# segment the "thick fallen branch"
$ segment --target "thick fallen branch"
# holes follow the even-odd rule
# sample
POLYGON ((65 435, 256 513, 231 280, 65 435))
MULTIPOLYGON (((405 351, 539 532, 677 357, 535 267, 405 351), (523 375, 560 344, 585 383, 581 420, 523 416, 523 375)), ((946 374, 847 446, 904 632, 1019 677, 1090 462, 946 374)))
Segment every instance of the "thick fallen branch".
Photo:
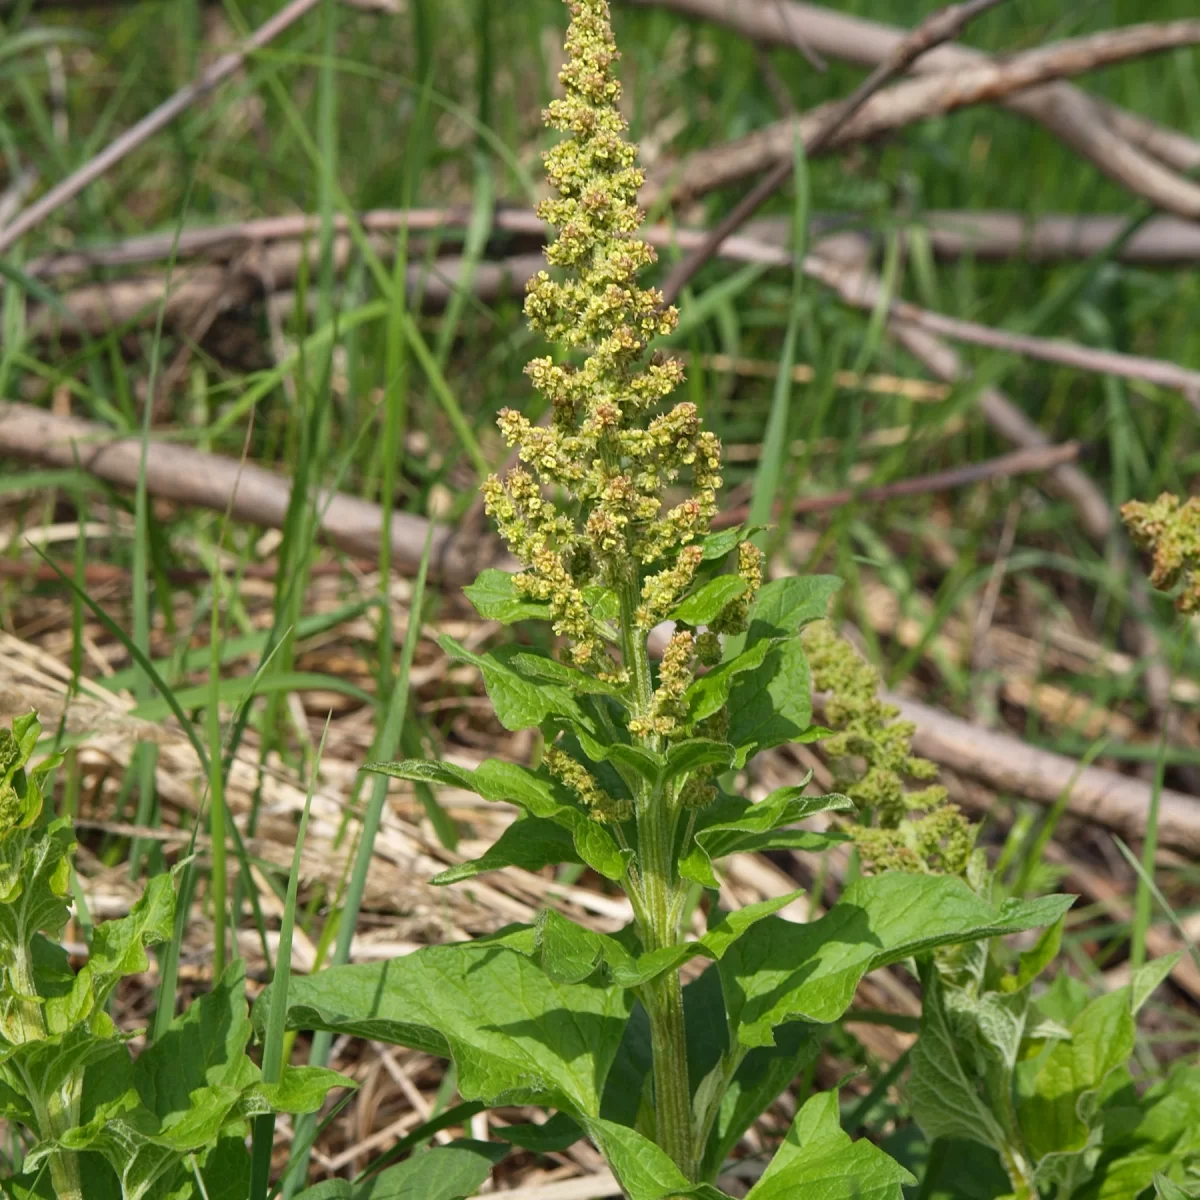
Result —
MULTIPOLYGON (((1063 340, 1011 333, 978 323, 945 316, 903 301, 892 301, 890 312, 894 320, 921 331, 1080 370, 1138 380, 1178 390, 1200 408, 1200 373, 1164 360, 1095 349, 1063 340)), ((294 240, 267 245, 243 259, 240 271, 209 265, 175 270, 163 313, 166 325, 186 327, 214 303, 223 311, 239 308, 263 292, 267 279, 274 288, 284 289, 293 281, 306 254, 311 264, 317 248, 294 240)), ((56 306, 33 305, 27 317, 27 336, 46 337, 70 333, 98 334, 138 321, 156 320, 168 282, 165 274, 86 285, 64 294, 56 306)), ((832 288, 851 306, 872 309, 879 298, 879 282, 858 265, 869 254, 865 242, 848 235, 857 251, 850 264, 818 252, 805 257, 804 273, 832 288)), ((544 264, 540 255, 528 254, 475 267, 471 286, 477 298, 488 300, 519 290, 544 264)), ((461 258, 451 257, 409 267, 408 290, 433 305, 444 303, 457 286, 464 267, 461 258)), ((719 253, 730 260, 789 268, 794 263, 789 249, 745 236, 732 236, 723 242, 719 253)), ((652 244, 690 249, 705 244, 704 232, 655 226, 646 233, 652 244)), ((506 229, 540 236, 543 228, 531 212, 514 209, 503 216, 506 229)), ((344 266, 355 251, 350 238, 336 237, 333 250, 335 265, 344 266)), ((391 251, 390 244, 382 239, 376 249, 385 258, 391 251)))
MULTIPOLYGON (((1143 838, 1152 787, 1146 781, 1094 766, 1081 767, 1076 760, 1031 746, 1017 737, 975 726, 929 706, 895 695, 887 695, 885 700, 899 708, 902 718, 915 724, 914 751, 954 771, 985 782, 995 790, 1050 806, 1068 792, 1066 811, 1073 816, 1101 824, 1129 841, 1143 838)), ((1159 844, 1193 855, 1200 852, 1200 798, 1165 788, 1160 795, 1159 844)))
MULTIPOLYGON (((292 486, 290 479, 258 466, 168 442, 152 442, 146 457, 146 487, 150 496, 221 512, 228 509, 235 520, 271 528, 283 528, 292 486)), ((20 403, 0 406, 0 455, 62 468, 79 467, 112 484, 129 489, 136 487, 141 459, 141 439, 115 436, 105 427, 75 418, 61 417, 20 403)), ((382 509, 376 504, 340 493, 318 493, 315 500, 323 539, 351 554, 374 559, 378 555, 383 531, 382 509)), ((440 578, 456 585, 470 580, 500 552, 492 538, 469 547, 446 525, 434 528, 431 570, 440 578)), ((426 519, 399 511, 392 516, 391 535, 393 562, 403 573, 415 573, 423 552, 428 526, 426 519)))
MULTIPOLYGON (((836 149, 889 132, 924 119, 982 103, 991 103, 1055 79, 1081 74, 1113 63, 1200 42, 1200 19, 1132 26, 1038 48, 1002 61, 986 61, 943 73, 904 80, 875 95, 822 146, 811 146, 810 155, 825 149, 836 149)), ((679 203, 765 170, 781 170, 793 160, 795 138, 800 135, 808 148, 837 108, 836 101, 793 119, 782 120, 746 136, 693 154, 683 163, 665 167, 652 178, 651 200, 664 194, 679 203)), ((1190 220, 1200 215, 1200 186, 1181 180, 1170 205, 1161 205, 1190 220)))
MULTIPOLYGON (((950 260, 969 255, 979 259, 1053 262, 1091 257, 1111 245, 1128 223, 1127 216, 1048 214, 1039 217, 999 210, 926 210, 913 219, 912 226, 922 228, 936 257, 950 260)), ((179 262, 202 256, 213 261, 229 261, 252 245, 314 237, 320 229, 320 217, 302 214, 183 229, 174 252, 179 262)), ((107 244, 37 257, 23 268, 29 276, 46 279, 83 274, 89 270, 154 263, 171 258, 175 233, 140 235, 107 244)), ((1148 219, 1115 253, 1116 262, 1170 266, 1200 261, 1200 224, 1163 216, 1148 219)), ((359 217, 362 228, 370 234, 393 234, 406 227, 412 233, 464 230, 472 216, 467 208, 368 210, 359 217)), ((495 232, 541 238, 545 225, 527 208, 499 208, 492 219, 495 232)), ((745 230, 748 240, 783 246, 790 237, 790 222, 767 216, 750 223, 745 230)), ((814 237, 850 227, 869 237, 853 213, 813 213, 809 228, 814 237)), ((657 245, 673 244, 675 239, 701 238, 704 231, 654 226, 648 236, 657 245)), ((334 217, 335 232, 348 233, 349 223, 340 214, 334 217)), ((723 248, 717 256, 738 259, 739 253, 723 248)))
POLYGON ((773 169, 748 193, 691 254, 671 271, 663 287, 664 303, 672 304, 705 263, 713 257, 725 239, 738 231, 788 179, 794 167, 797 134, 810 157, 839 142, 844 131, 854 123, 864 108, 893 79, 907 73, 914 63, 933 48, 956 38, 974 18, 996 5, 1001 0, 968 0, 935 11, 899 43, 893 51, 848 97, 824 106, 817 111, 815 123, 807 129, 788 123, 793 143, 791 153, 777 161, 773 169))
MULTIPOLYGON (((1064 143, 1135 194, 1168 211, 1180 212, 1179 205, 1195 204, 1200 191, 1177 173, 1200 168, 1200 142, 1103 102, 1066 83, 1048 84, 1001 99, 1000 104, 1043 125, 1064 143)), ((721 23, 762 44, 791 47, 799 35, 812 52, 866 66, 879 64, 893 52, 909 31, 796 0, 622 0, 628 4, 667 8, 700 19, 721 23)), ((988 61, 986 53, 955 43, 940 47, 918 60, 914 68, 917 73, 948 71, 988 61)))

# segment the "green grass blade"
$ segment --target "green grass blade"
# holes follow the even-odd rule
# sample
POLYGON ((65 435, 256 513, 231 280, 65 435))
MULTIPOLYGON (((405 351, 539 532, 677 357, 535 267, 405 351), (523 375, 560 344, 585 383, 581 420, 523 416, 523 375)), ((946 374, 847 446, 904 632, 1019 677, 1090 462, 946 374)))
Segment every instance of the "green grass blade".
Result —
MULTIPOLYGON (((265 1084, 277 1083, 282 1079, 288 991, 290 979, 291 957, 301 860, 316 782, 331 720, 328 716, 311 772, 305 803, 297 833, 280 930, 280 936, 266 1027, 262 1064, 262 1077, 265 1084)), ((251 1200, 264 1200, 268 1193, 276 1116, 272 1113, 260 1116, 254 1121, 251 1200)))
MULTIPOLYGON (((794 138, 794 163, 795 197, 793 211, 793 287, 789 315, 760 462, 755 477, 748 521, 749 525, 764 525, 770 522, 780 488, 789 447, 788 430, 794 382, 792 378, 800 329, 804 291, 803 260, 806 248, 809 205, 809 188, 807 162, 802 138, 798 135, 794 138)), ((764 549, 768 541, 767 533, 755 534, 755 543, 764 549)))
MULTIPOLYGON (((425 589, 431 549, 431 535, 426 541, 412 596, 408 626, 403 643, 397 679, 390 695, 383 725, 373 749, 372 756, 384 760, 394 757, 400 744, 407 713, 410 672, 420 632, 425 589)), ((373 782, 364 817, 358 848, 339 923, 332 965, 344 965, 348 960, 372 856, 374 839, 379 827, 388 787, 387 777, 379 776, 373 782)), ((289 1198, 305 1176, 310 1143, 298 1153, 294 1152, 288 1170, 288 1184, 283 1193, 289 1198)), ((309 1058, 309 1065, 325 1066, 333 1039, 328 1034, 319 1032, 314 1037, 309 1058)), ((297 1121, 295 1136, 297 1146, 304 1146, 305 1136, 313 1123, 311 1116, 297 1121)))

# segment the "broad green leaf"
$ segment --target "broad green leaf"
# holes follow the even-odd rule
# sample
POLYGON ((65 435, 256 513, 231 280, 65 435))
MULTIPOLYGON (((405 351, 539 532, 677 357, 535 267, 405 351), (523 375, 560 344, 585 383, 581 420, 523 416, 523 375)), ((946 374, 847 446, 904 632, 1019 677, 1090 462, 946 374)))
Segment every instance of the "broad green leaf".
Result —
POLYGON ((620 609, 619 597, 614 589, 596 585, 587 585, 582 588, 583 596, 591 611, 593 617, 599 622, 614 621, 619 617, 620 609))
POLYGON ((1038 1164, 1039 1177, 1050 1179, 1072 1168, 1067 1159, 1088 1149, 1098 1132, 1094 1130, 1096 1095, 1110 1074, 1125 1064, 1134 1049, 1135 1027, 1129 986, 1097 998, 1085 1008, 1070 1025, 1071 1038, 1053 1045, 1037 1064, 1018 1108, 1025 1141, 1038 1164))
POLYGON ((751 654, 759 647, 770 647, 759 666, 738 675, 730 689, 728 698, 730 722, 727 738, 737 749, 736 766, 741 767, 755 754, 768 748, 803 739, 811 724, 811 675, 806 655, 799 637, 791 637, 779 644, 764 638, 752 643, 746 654, 751 654))
POLYGON ((75 844, 70 820, 62 819, 43 827, 14 827, 0 841, 0 963, 11 963, 13 954, 30 944, 36 932, 43 931, 55 937, 63 930, 68 914, 67 896, 70 876, 70 856, 75 844))
POLYGON ((819 850, 844 840, 844 835, 787 828, 815 813, 853 809, 852 801, 840 795, 804 796, 804 785, 779 788, 757 804, 731 797, 712 805, 702 816, 692 847, 679 864, 680 872, 685 878, 712 889, 719 886, 712 864, 717 859, 735 853, 791 848, 819 850))
MULTIPOLYGON (((389 962, 341 966, 290 982, 287 1020, 290 1028, 321 1029, 402 1045, 456 1060, 462 1098, 493 1104, 544 1104, 578 1114, 596 1114, 606 1075, 618 1047, 632 1001, 624 989, 593 984, 560 985, 523 954, 500 946, 481 947, 465 944, 428 947, 389 962)), ((267 990, 254 1006, 255 1021, 264 1020, 267 990)))
POLYGON ((47 1025, 51 1033, 63 1032, 92 1013, 105 1007, 113 990, 124 976, 138 974, 147 970, 150 964, 145 947, 169 941, 173 934, 175 896, 171 876, 165 874, 150 878, 144 891, 125 918, 104 922, 95 928, 89 960, 75 978, 70 992, 65 996, 48 999, 44 1009, 47 1025))
POLYGON ((586 727, 586 719, 570 691, 565 687, 523 674, 513 663, 523 652, 516 646, 501 647, 482 655, 476 654, 444 634, 439 640, 442 649, 453 659, 475 665, 480 671, 497 717, 505 728, 514 731, 540 726, 549 716, 561 716, 586 727))
POLYGON ((701 543, 702 561, 711 561, 725 557, 743 541, 747 540, 757 528, 748 529, 742 526, 737 526, 707 534, 701 543))
POLYGON ((544 602, 532 601, 518 593, 514 584, 515 575, 501 570, 488 568, 480 573, 472 584, 462 590, 481 617, 508 625, 521 620, 532 619, 550 620, 551 616, 550 604, 544 602))
POLYGON ((586 694, 618 696, 623 690, 615 685, 593 677, 578 669, 547 656, 523 650, 519 650, 511 655, 510 665, 526 677, 559 684, 578 694, 586 694))
POLYGON ((689 722, 701 721, 719 711, 726 703, 735 680, 742 673, 757 670, 767 657, 774 643, 768 640, 763 640, 736 657, 715 667, 694 681, 684 694, 683 701, 686 707, 689 722))
POLYGON ((694 627, 709 624, 723 611, 728 604, 746 592, 748 583, 739 575, 721 575, 709 581, 685 598, 668 617, 669 621, 694 627))
MULTIPOLYGON (((921 1177, 920 1200, 1014 1200, 1011 1182, 996 1152, 976 1141, 945 1139, 933 1143, 928 1149, 928 1160, 923 1170, 918 1170, 913 1162, 908 1163, 921 1177)), ((884 1143, 884 1149, 890 1149, 891 1138, 884 1143)))
POLYGON ((565 1113, 557 1113, 542 1124, 523 1123, 505 1126, 498 1133, 504 1140, 525 1149, 541 1154, 560 1152, 568 1148, 584 1136, 583 1128, 565 1113))
POLYGON ((790 576, 765 583, 749 615, 750 624, 747 636, 747 647, 764 638, 772 639, 795 636, 806 626, 826 615, 829 601, 842 585, 842 580, 833 576, 790 576))
MULTIPOLYGON (((94 1065, 106 1072, 120 1070, 128 1061, 128 1052, 118 1038, 93 1031, 86 1022, 49 1038, 32 1040, 15 1046, 6 1046, 0 1041, 0 1073, 9 1087, 16 1091, 22 1101, 29 1101, 33 1096, 50 1097, 68 1085, 70 1079, 94 1065)), ((43 1138, 50 1138, 52 1131, 41 1127, 37 1116, 29 1125, 43 1138)), ((111 1022, 105 1017, 106 1032, 112 1029, 111 1022)))
POLYGON ((247 1117, 273 1110, 297 1113, 316 1110, 331 1088, 352 1083, 337 1073, 316 1068, 287 1068, 279 1085, 262 1085, 258 1067, 244 1052, 251 1030, 245 999, 244 962, 234 962, 216 989, 198 998, 133 1063, 118 1042, 120 1057, 91 1068, 85 1078, 83 1124, 63 1134, 57 1143, 69 1149, 101 1153, 119 1175, 125 1200, 174 1195, 173 1182, 189 1156, 206 1153, 230 1128, 240 1128, 247 1117))
POLYGON ((665 765, 663 757, 650 749, 636 745, 617 742, 605 747, 602 755, 596 757, 593 761, 602 761, 606 759, 633 772, 653 785, 661 778, 665 765))
POLYGON ((1065 916, 1045 929, 1031 949, 1021 952, 1018 961, 1018 968, 1015 974, 1004 976, 999 983, 1003 992, 1020 992, 1027 988, 1050 964, 1056 957, 1060 948, 1065 921, 1065 916))
POLYGON ((582 861, 607 878, 619 881, 625 875, 629 854, 621 849, 608 831, 570 800, 565 788, 545 772, 534 772, 518 765, 489 759, 474 771, 444 763, 433 763, 420 760, 406 760, 398 763, 369 763, 363 769, 407 780, 453 786, 473 791, 490 802, 508 801, 524 808, 530 815, 552 821, 571 833, 576 852, 582 861))
POLYGON ((1133 972, 1130 981, 1131 1009, 1135 1017, 1160 984, 1165 981, 1181 956, 1180 951, 1172 954, 1162 956, 1147 963, 1133 972))
POLYGON ((567 863, 582 863, 570 831, 557 823, 546 819, 523 815, 502 833, 498 840, 479 858, 462 863, 443 871, 432 879, 433 884, 446 885, 509 866, 515 866, 528 871, 537 871, 546 866, 567 863))
POLYGON ((593 1117, 582 1122, 592 1140, 600 1149, 629 1200, 728 1200, 727 1195, 709 1184, 690 1184, 668 1156, 655 1144, 633 1129, 613 1122, 593 1117))
POLYGON ((973 941, 1046 924, 1057 919, 1074 898, 1058 896, 1028 903, 1008 901, 996 908, 979 897, 963 880, 952 877, 888 873, 854 881, 831 911, 815 922, 799 925, 773 917, 756 923, 725 955, 720 966, 731 1025, 743 1046, 772 1045, 771 1028, 794 1019, 829 1024, 847 1010, 859 980, 866 972, 941 945, 973 941))
POLYGON ((684 774, 689 774, 701 767, 710 766, 725 768, 731 766, 734 758, 734 748, 727 743, 705 738, 693 738, 673 743, 667 750, 662 782, 668 782, 684 774))
POLYGON ((636 988, 698 956, 719 960, 749 928, 785 907, 803 893, 794 892, 721 914, 701 938, 642 954, 628 948, 636 943, 632 925, 619 937, 588 930, 551 909, 542 911, 535 926, 513 926, 486 939, 486 944, 500 945, 537 958, 546 974, 557 982, 568 984, 580 982, 592 976, 602 964, 607 968, 609 979, 622 988, 636 988))
POLYGON ((866 1139, 854 1141, 840 1128, 837 1092, 826 1092, 811 1097, 799 1111, 785 1140, 760 1180, 749 1192, 747 1200, 864 1200, 903 1200, 902 1186, 915 1184, 916 1180, 907 1170, 866 1139))
MULTIPOLYGON (((354 1200, 466 1200, 474 1195, 490 1176, 493 1168, 507 1155, 509 1147, 501 1142, 480 1142, 463 1139, 417 1154, 397 1166, 390 1167, 353 1188, 349 1195, 354 1200)), ((301 1197, 309 1197, 307 1190, 301 1197)))
MULTIPOLYGON (((976 1071, 983 1057, 976 1045, 962 1046, 946 1004, 946 989, 936 969, 925 971, 920 1035, 912 1053, 912 1071, 907 1090, 914 1116, 931 1142, 943 1138, 972 1140, 988 1146, 1003 1156, 1020 1153, 997 1115, 1012 1089, 1012 1063, 992 1090, 1004 1089, 1001 1096, 988 1095, 976 1071)), ((1018 1023, 1014 1036, 1019 1047, 1022 1029, 1018 1023)), ((972 995, 966 999, 981 1003, 972 995)))
POLYGON ((1194 1200, 1200 1192, 1196 1189, 1187 1190, 1164 1175, 1156 1174, 1153 1178, 1153 1185, 1155 1189, 1155 1194, 1158 1200, 1194 1200))
POLYGON ((281 1080, 275 1083, 259 1083, 244 1097, 240 1107, 243 1114, 252 1115, 272 1111, 293 1114, 311 1113, 320 1108, 329 1092, 340 1087, 353 1086, 352 1081, 339 1073, 325 1068, 304 1066, 300 1067, 284 1066, 281 1080))
POLYGON ((775 1030, 775 1045, 750 1050, 735 1071, 731 1082, 720 1097, 719 1106, 701 1163, 702 1177, 713 1178, 748 1128, 819 1055, 823 1040, 823 1027, 794 1022, 775 1030))
POLYGON ((1103 1127, 1101 1142, 1102 1151, 1091 1178, 1075 1194, 1078 1200, 1130 1200, 1143 1194, 1155 1181, 1156 1174, 1168 1173, 1171 1181, 1183 1177, 1189 1165, 1200 1166, 1200 1068, 1180 1063, 1167 1078, 1139 1095, 1132 1081, 1105 1103, 1101 1116, 1103 1127))

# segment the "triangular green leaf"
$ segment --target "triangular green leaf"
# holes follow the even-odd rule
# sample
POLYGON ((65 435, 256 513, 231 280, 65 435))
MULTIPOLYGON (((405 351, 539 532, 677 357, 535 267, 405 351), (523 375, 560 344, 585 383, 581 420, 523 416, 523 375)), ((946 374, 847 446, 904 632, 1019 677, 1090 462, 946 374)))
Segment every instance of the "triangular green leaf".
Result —
POLYGON ((816 813, 853 809, 853 802, 841 795, 805 796, 803 785, 779 788, 759 803, 728 796, 704 812, 695 835, 694 845, 680 863, 680 872, 685 878, 710 888, 719 887, 712 865, 715 860, 735 853, 790 848, 819 850, 844 840, 844 835, 788 828, 816 813))
POLYGON ((753 669, 739 674, 729 692, 730 723, 727 738, 737 749, 736 766, 742 766, 755 754, 765 749, 803 739, 811 724, 811 673, 800 639, 793 636, 780 644, 765 639, 754 642, 746 653, 751 655, 757 647, 771 647, 760 664, 753 669))
POLYGON ((518 765, 497 760, 487 760, 474 771, 444 763, 405 760, 397 763, 370 763, 364 769, 408 780, 451 785, 473 791, 491 802, 507 801, 520 806, 533 816, 552 821, 571 832, 578 858, 608 879, 618 880, 624 877, 630 855, 620 849, 610 833, 570 800, 565 788, 545 772, 534 772, 518 765))
POLYGON ((854 881, 831 911, 817 921, 800 925, 774 918, 758 922, 721 960, 721 973, 732 1027, 743 1046, 772 1045, 771 1028, 793 1019, 829 1024, 848 1008, 859 980, 866 972, 943 944, 978 940, 1055 921, 1072 898, 1055 897, 1025 905, 1010 901, 996 909, 978 896, 963 880, 953 877, 888 873, 854 881))
POLYGON ((529 600, 516 591, 513 574, 489 567, 480 573, 473 584, 464 587, 463 591, 481 617, 507 624, 528 619, 551 620, 551 609, 548 603, 529 600))
POLYGON ((683 697, 690 723, 703 720, 719 711, 728 701, 731 689, 738 676, 745 672, 758 670, 772 648, 773 642, 764 640, 732 659, 714 668, 694 681, 688 688, 683 697))
POLYGON ((355 1186, 350 1194, 354 1200, 465 1200, 474 1195, 490 1176, 493 1168, 505 1157, 509 1147, 503 1143, 474 1141, 465 1139, 434 1147, 382 1172, 355 1186))
POLYGON ((509 866, 515 866, 528 871, 537 871, 546 866, 567 863, 581 863, 570 831, 553 821, 524 815, 507 828, 500 837, 480 858, 461 863, 442 872, 432 879, 433 884, 446 885, 509 866))
POLYGON ((693 627, 710 624, 730 602, 742 595, 747 589, 746 580, 737 575, 721 575, 709 581, 685 598, 669 615, 668 620, 693 627))
POLYGON ((709 1184, 690 1184, 667 1155, 655 1144, 631 1128, 598 1118, 588 1118, 582 1122, 593 1142, 600 1148, 622 1188, 631 1200, 728 1200, 727 1195, 709 1184))
POLYGON ((798 1112, 787 1137, 764 1174, 747 1196, 747 1200, 852 1200, 903 1200, 902 1186, 916 1184, 916 1179, 903 1167, 866 1139, 854 1141, 842 1130, 839 1122, 837 1093, 828 1092, 812 1096, 798 1112))
POLYGON ((842 585, 842 581, 834 576, 790 576, 765 583, 749 615, 748 646, 763 638, 793 637, 806 626, 826 615, 829 601, 842 585))
POLYGON ((497 717, 505 728, 516 731, 539 726, 551 716, 564 717, 580 725, 586 725, 587 721, 569 689, 523 673, 513 662, 524 653, 516 646, 501 647, 482 655, 473 653, 446 634, 439 639, 440 646, 451 658, 477 666, 480 671, 497 717))
MULTIPOLYGON (((558 985, 527 956, 499 946, 482 947, 466 944, 428 947, 393 961, 338 967, 291 981, 288 997, 288 1024, 290 1028, 324 1029, 407 1046, 454 1059, 459 1069, 459 1090, 464 1099, 513 1104, 540 1103, 578 1113, 597 1113, 604 1080, 623 1033, 631 1002, 625 989, 588 984, 558 985)), ((255 1020, 264 1020, 267 990, 255 1005, 255 1020)))

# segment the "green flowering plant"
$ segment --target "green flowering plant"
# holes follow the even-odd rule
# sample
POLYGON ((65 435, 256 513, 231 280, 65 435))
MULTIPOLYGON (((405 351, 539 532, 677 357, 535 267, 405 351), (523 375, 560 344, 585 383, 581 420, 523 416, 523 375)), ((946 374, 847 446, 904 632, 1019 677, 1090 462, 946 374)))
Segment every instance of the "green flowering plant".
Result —
POLYGON ((1200 497, 1191 497, 1182 501, 1175 495, 1163 492, 1154 502, 1131 501, 1122 506, 1121 513, 1126 526, 1136 545, 1152 554, 1150 582, 1156 589, 1176 592, 1176 603, 1180 613, 1193 614, 1200 610, 1200 497))
MULTIPOLYGON (((721 471, 721 447, 690 402, 669 403, 683 368, 653 349, 678 316, 637 279, 655 252, 636 235, 643 219, 635 200, 643 178, 620 111, 615 48, 606 0, 571 0, 563 97, 551 104, 546 121, 567 136, 544 156, 555 193, 539 211, 559 232, 529 290, 526 314, 561 354, 533 360, 528 374, 551 408, 545 427, 510 409, 498 421, 520 464, 484 485, 487 508, 523 569, 514 574, 488 569, 465 592, 483 617, 501 622, 548 621, 558 639, 556 655, 512 644, 479 654, 445 636, 446 654, 479 670, 498 719, 507 730, 540 730, 546 747, 536 768, 493 759, 472 770, 425 760, 368 766, 403 780, 465 788, 518 809, 518 817, 486 853, 437 877, 446 885, 506 866, 582 865, 627 895, 634 919, 616 935, 599 934, 548 908, 531 926, 512 926, 472 942, 426 947, 393 962, 342 966, 291 983, 288 1025, 368 1036, 454 1059, 463 1104, 446 1116, 457 1121, 482 1108, 534 1104, 555 1112, 545 1125, 504 1128, 510 1144, 545 1151, 585 1136, 603 1153, 629 1200, 722 1197, 715 1181, 742 1134, 818 1053, 824 1028, 843 1017, 865 972, 894 962, 928 963, 937 947, 975 943, 1057 922, 1070 898, 994 902, 958 870, 970 834, 954 820, 926 829, 921 823, 943 805, 936 791, 902 800, 878 790, 897 750, 852 794, 810 795, 803 780, 754 803, 736 791, 736 775, 761 751, 829 733, 812 722, 812 675, 801 632, 823 616, 839 581, 826 576, 763 581, 763 559, 746 530, 711 531, 721 471), (796 893, 726 914, 717 905, 719 860, 733 853, 793 848, 820 850, 847 840, 849 826, 818 832, 797 826, 814 813, 851 814, 859 806, 895 843, 877 866, 910 865, 926 839, 939 841, 940 869, 881 870, 855 880, 827 915, 803 925, 777 915, 796 893), (708 928, 690 937, 685 919, 703 896, 708 928), (658 662, 650 652, 652 631, 665 622, 673 627, 658 662), (680 969, 695 959, 708 963, 685 987, 680 969)), ((866 1140, 855 1141, 840 1128, 836 1091, 809 1096, 751 1197, 899 1197, 910 1172, 866 1140)), ((862 753, 858 733, 838 733, 846 756, 862 753)), ((907 776, 928 774, 907 751, 898 764, 907 776)))
POLYGON ((52 1197, 62 1200, 173 1200, 249 1193, 251 1159, 245 1144, 249 1121, 262 1113, 315 1111, 331 1087, 351 1083, 339 1074, 314 1068, 287 1069, 279 1083, 267 1085, 246 1050, 251 1032, 243 963, 233 964, 214 990, 196 1000, 136 1059, 106 1009, 122 978, 148 970, 147 948, 172 938, 175 897, 170 875, 153 877, 126 917, 98 924, 92 932, 86 965, 76 972, 59 940, 67 921, 74 841, 70 820, 47 818, 44 793, 58 760, 52 757, 29 766, 41 729, 35 714, 28 714, 0 731, 0 1120, 26 1133, 22 1169, 0 1180, 0 1193, 15 1200, 52 1197))

